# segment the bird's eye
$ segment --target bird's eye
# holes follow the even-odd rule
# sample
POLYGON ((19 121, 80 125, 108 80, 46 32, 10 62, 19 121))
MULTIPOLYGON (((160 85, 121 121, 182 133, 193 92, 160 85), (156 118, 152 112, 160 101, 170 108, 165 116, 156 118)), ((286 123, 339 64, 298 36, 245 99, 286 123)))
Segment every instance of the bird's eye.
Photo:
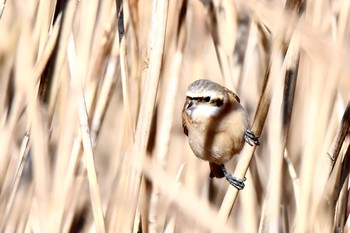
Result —
POLYGON ((204 97, 204 101, 206 102, 210 102, 210 97, 208 96, 206 97, 204 97))

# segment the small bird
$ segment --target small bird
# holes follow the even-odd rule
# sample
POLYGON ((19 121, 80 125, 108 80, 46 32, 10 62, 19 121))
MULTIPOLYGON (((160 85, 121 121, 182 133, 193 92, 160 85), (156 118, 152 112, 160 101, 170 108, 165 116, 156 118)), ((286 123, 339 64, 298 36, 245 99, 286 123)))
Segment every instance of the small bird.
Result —
POLYGON ((229 89, 209 80, 201 79, 192 83, 188 88, 186 94, 186 101, 182 113, 182 121, 184 132, 188 137, 190 146, 195 155, 199 158, 208 162, 211 170, 210 177, 222 178, 225 177, 228 182, 236 188, 240 190, 244 188, 244 184, 245 178, 241 180, 228 173, 224 164, 230 160, 234 155, 239 153, 242 149, 245 141, 251 146, 260 144, 258 139, 250 129, 247 113, 240 103, 239 97, 229 89))

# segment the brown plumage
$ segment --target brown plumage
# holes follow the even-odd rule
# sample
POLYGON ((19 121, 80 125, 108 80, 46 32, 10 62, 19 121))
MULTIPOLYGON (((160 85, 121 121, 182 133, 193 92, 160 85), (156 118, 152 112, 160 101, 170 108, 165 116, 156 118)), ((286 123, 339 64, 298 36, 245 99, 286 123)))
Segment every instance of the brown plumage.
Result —
POLYGON ((201 159, 209 162, 211 173, 211 177, 215 177, 219 178, 224 177, 233 185, 238 189, 242 189, 244 185, 243 181, 237 179, 227 173, 224 164, 230 160, 234 155, 240 153, 246 140, 251 146, 252 144, 259 145, 258 139, 249 129, 249 125, 247 113, 241 105, 239 97, 235 93, 224 87, 212 81, 203 79, 196 81, 189 86, 186 94, 187 98, 182 113, 182 121, 184 132, 189 137, 189 145, 196 156, 201 159))

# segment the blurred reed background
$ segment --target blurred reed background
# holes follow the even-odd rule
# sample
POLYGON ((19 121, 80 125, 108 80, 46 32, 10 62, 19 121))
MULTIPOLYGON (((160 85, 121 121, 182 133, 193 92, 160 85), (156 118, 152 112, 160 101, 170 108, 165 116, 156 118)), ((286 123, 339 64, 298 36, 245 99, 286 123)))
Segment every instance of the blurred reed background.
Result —
POLYGON ((149 1, 26 0, 1 0, 0 6, 0 232, 350 232, 349 197, 350 142, 349 137, 350 107, 350 0, 315 1, 279 0, 193 0, 149 1), (256 148, 248 146, 227 165, 236 176, 247 178, 245 189, 239 192, 222 179, 210 179, 208 164, 196 158, 190 149, 181 124, 181 114, 187 86, 195 79, 207 78, 225 85, 239 95, 242 103, 249 113, 253 131, 260 136, 261 145, 256 148))

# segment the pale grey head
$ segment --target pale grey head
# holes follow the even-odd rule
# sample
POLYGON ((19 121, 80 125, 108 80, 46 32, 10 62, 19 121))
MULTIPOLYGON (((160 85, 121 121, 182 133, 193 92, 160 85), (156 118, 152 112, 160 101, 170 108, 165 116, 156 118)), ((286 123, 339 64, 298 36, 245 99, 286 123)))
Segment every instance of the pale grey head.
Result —
POLYGON ((197 80, 190 85, 187 90, 186 95, 193 98, 208 97, 219 98, 223 99, 227 96, 226 91, 224 87, 216 83, 206 79, 199 79, 201 80, 197 80))
POLYGON ((188 115, 194 120, 198 118, 210 116, 216 116, 223 110, 223 106, 228 100, 228 96, 226 88, 216 83, 209 80, 204 79, 200 79, 192 83, 188 88, 186 93, 187 99, 185 109, 188 115))

